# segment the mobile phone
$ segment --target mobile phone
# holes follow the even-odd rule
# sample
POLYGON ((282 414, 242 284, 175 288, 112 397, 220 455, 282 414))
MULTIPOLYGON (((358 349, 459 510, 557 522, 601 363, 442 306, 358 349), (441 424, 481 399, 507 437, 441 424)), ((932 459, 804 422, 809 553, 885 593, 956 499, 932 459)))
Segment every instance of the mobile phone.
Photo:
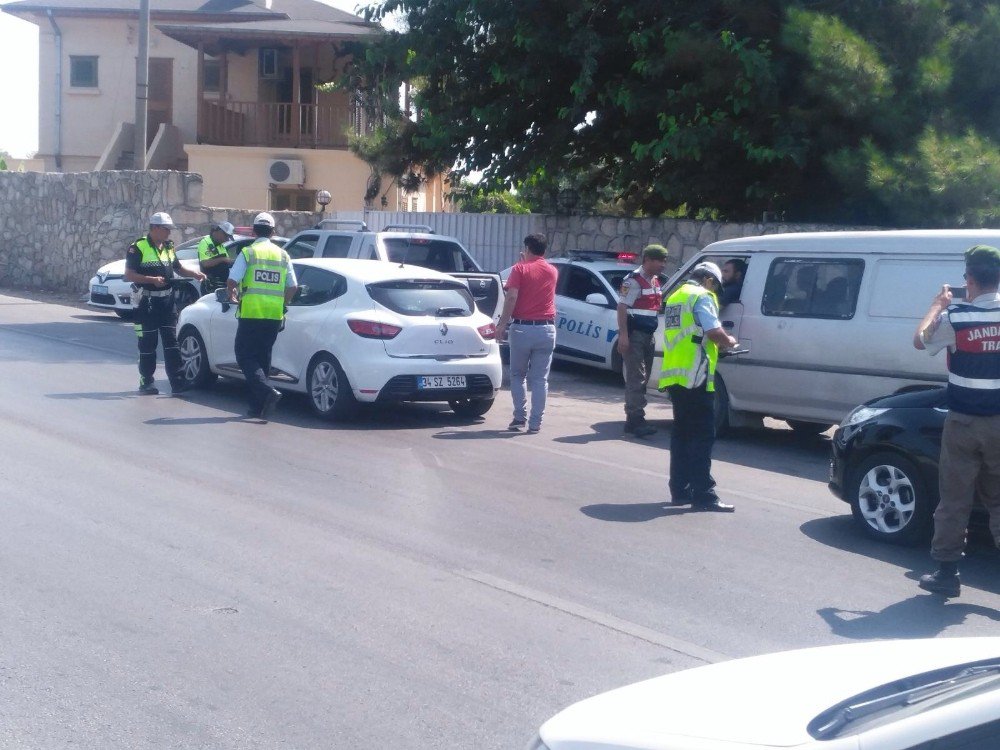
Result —
POLYGON ((950 289, 953 299, 965 299, 967 291, 965 286, 951 286, 950 289))

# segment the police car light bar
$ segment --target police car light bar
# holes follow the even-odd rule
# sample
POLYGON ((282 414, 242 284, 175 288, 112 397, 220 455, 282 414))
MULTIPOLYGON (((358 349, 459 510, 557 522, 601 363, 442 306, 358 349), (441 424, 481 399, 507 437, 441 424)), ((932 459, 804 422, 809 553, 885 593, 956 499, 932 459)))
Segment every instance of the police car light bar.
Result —
POLYGON ((629 263, 634 262, 638 258, 638 254, 633 252, 619 252, 616 257, 616 261, 624 263, 629 263))

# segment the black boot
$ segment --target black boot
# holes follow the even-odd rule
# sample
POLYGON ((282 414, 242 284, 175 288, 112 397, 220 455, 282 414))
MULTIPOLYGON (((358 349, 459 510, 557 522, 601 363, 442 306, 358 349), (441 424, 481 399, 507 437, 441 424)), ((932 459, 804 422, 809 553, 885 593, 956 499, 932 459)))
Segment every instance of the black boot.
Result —
POLYGON ((935 593, 941 594, 946 597, 959 597, 961 588, 957 562, 949 561, 939 562, 939 569, 933 573, 924 575, 919 580, 919 588, 935 593))
POLYGON ((624 432, 627 434, 632 434, 640 438, 649 437, 658 431, 646 422, 644 418, 627 418, 625 423, 624 432))

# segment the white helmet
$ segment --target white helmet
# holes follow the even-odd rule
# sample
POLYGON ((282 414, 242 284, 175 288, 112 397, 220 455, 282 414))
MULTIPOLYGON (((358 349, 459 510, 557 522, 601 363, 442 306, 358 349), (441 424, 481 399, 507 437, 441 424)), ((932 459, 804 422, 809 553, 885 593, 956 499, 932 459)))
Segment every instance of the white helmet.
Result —
POLYGON ((170 215, 166 212, 156 212, 150 217, 149 224, 151 226, 159 226, 169 228, 175 228, 175 226, 170 215))
POLYGON ((253 221, 253 225, 267 226, 275 229, 275 221, 272 215, 266 212, 262 212, 257 214, 253 221))
POLYGON ((691 277, 708 275, 715 279, 720 288, 723 283, 722 274, 719 266, 712 262, 706 261, 699 263, 693 267, 690 273, 691 277))

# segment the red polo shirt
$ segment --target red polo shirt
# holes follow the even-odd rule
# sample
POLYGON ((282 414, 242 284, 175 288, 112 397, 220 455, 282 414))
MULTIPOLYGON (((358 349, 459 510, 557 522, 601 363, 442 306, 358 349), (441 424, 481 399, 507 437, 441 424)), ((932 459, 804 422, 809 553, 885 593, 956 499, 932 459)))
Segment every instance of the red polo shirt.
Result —
POLYGON ((556 314, 554 297, 558 273, 556 268, 541 256, 537 256, 529 253, 525 259, 514 265, 506 285, 508 290, 517 289, 518 295, 511 314, 512 319, 533 320, 545 320, 554 319, 556 314))

